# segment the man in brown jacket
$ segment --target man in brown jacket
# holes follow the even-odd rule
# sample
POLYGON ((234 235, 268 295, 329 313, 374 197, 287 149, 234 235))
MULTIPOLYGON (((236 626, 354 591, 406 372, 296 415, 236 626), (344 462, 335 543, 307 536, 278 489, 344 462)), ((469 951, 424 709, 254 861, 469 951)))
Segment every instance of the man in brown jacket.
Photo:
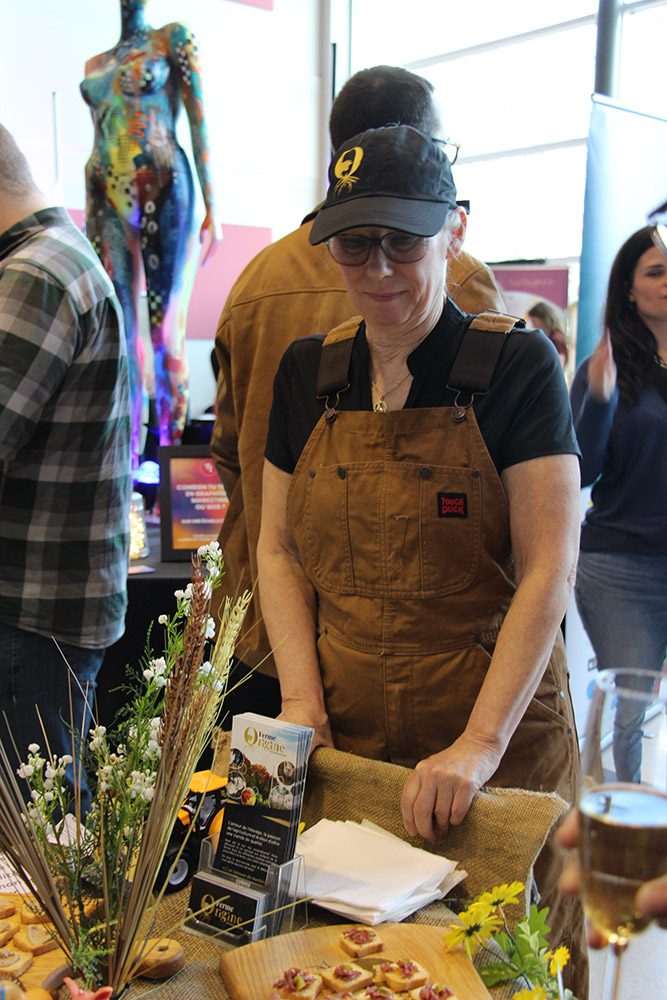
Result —
MULTIPOLYGON (((216 336, 216 353, 220 368, 211 453, 231 502, 219 538, 225 561, 225 578, 215 597, 233 596, 255 586, 257 574, 256 550, 261 516, 262 469, 274 375, 286 346, 299 337, 330 330, 353 314, 339 269, 324 245, 310 246, 308 237, 315 211, 296 230, 259 253, 237 279, 224 306, 216 336)), ((431 82, 401 68, 380 66, 358 72, 344 85, 333 104, 329 123, 332 147, 336 150, 346 139, 365 130, 391 123, 411 125, 435 137, 441 128, 431 82)), ((256 668, 252 677, 226 700, 229 717, 245 709, 276 716, 280 710, 280 693, 256 593, 246 616, 244 634, 237 646, 237 656, 248 667, 256 668)), ((464 312, 504 311, 503 299, 488 267, 463 251, 448 263, 447 292, 464 312)), ((240 679, 247 671, 240 665, 235 678, 240 679)))

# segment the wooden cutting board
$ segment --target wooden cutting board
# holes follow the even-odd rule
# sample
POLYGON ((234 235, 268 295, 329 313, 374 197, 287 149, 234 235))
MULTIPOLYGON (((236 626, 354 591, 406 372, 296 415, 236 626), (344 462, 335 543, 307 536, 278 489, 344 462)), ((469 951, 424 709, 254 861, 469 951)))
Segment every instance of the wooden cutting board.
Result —
MULTIPOLYGON (((231 1000, 270 1000, 272 985, 286 968, 296 965, 314 971, 319 967, 335 965, 344 961, 355 961, 340 948, 338 941, 341 930, 354 925, 347 924, 306 929, 246 945, 224 953, 220 959, 220 971, 231 1000)), ((444 984, 455 993, 457 1000, 489 1000, 490 995, 464 952, 446 953, 443 944, 443 927, 413 924, 381 924, 375 928, 386 944, 383 952, 357 963, 367 966, 370 961, 409 959, 418 962, 428 970, 433 980, 444 984)))
MULTIPOLYGON (((19 978, 25 989, 42 988, 49 990, 55 990, 62 984, 63 978, 71 972, 66 955, 58 948, 33 957, 31 966, 19 978)), ((3 893, 0 897, 3 902, 10 902, 16 906, 16 912, 5 919, 16 924, 16 930, 25 930, 28 925, 21 920, 21 910, 26 897, 18 894, 9 894, 3 893)), ((11 938, 3 947, 6 949, 19 950, 11 938)))

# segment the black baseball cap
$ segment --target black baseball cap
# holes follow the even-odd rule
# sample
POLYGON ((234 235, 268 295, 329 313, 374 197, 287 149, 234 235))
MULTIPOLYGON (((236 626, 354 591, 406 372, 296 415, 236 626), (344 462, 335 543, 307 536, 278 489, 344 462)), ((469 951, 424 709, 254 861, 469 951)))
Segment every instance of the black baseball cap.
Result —
POLYGON ((319 244, 343 230, 360 226, 380 226, 423 236, 434 236, 443 226, 447 215, 456 205, 456 190, 447 156, 434 140, 411 126, 399 125, 367 130, 344 143, 333 155, 329 169, 329 186, 326 198, 314 221, 309 238, 311 244, 319 244))

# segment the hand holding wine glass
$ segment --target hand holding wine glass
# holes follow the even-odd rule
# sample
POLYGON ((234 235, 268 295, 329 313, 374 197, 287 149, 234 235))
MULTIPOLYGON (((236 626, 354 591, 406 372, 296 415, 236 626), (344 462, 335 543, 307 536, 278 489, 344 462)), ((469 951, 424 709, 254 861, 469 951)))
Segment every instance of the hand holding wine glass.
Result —
POLYGON ((581 889, 584 907, 593 925, 607 937, 614 967, 606 1000, 616 1000, 621 958, 631 938, 645 929, 651 923, 650 908, 637 906, 635 896, 644 883, 667 875, 667 676, 649 671, 601 671, 598 676, 588 718, 582 760, 582 777, 579 801, 581 889))
MULTIPOLYGON (((565 860, 559 883, 560 891, 565 895, 578 895, 581 890, 581 873, 575 850, 579 840, 579 815, 576 808, 572 808, 557 831, 556 838, 560 846, 569 853, 565 860)), ((656 922, 658 926, 667 929, 667 874, 642 884, 635 897, 635 908, 649 919, 656 922)), ((589 927, 588 943, 591 948, 598 949, 607 946, 608 937, 595 927, 589 927)))

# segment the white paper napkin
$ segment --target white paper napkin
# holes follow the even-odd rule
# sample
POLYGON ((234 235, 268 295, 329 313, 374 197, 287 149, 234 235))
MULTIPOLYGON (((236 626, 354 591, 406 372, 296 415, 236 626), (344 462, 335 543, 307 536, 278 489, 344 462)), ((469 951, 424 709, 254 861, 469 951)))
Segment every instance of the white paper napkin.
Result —
POLYGON ((3 852, 0 856, 0 893, 7 894, 27 894, 30 890, 23 880, 17 876, 8 859, 3 852))
POLYGON ((304 860, 307 895, 318 905, 359 922, 372 925, 388 920, 399 920, 432 901, 441 898, 467 874, 453 861, 411 846, 373 824, 330 821, 323 819, 299 837, 298 850, 304 860))

